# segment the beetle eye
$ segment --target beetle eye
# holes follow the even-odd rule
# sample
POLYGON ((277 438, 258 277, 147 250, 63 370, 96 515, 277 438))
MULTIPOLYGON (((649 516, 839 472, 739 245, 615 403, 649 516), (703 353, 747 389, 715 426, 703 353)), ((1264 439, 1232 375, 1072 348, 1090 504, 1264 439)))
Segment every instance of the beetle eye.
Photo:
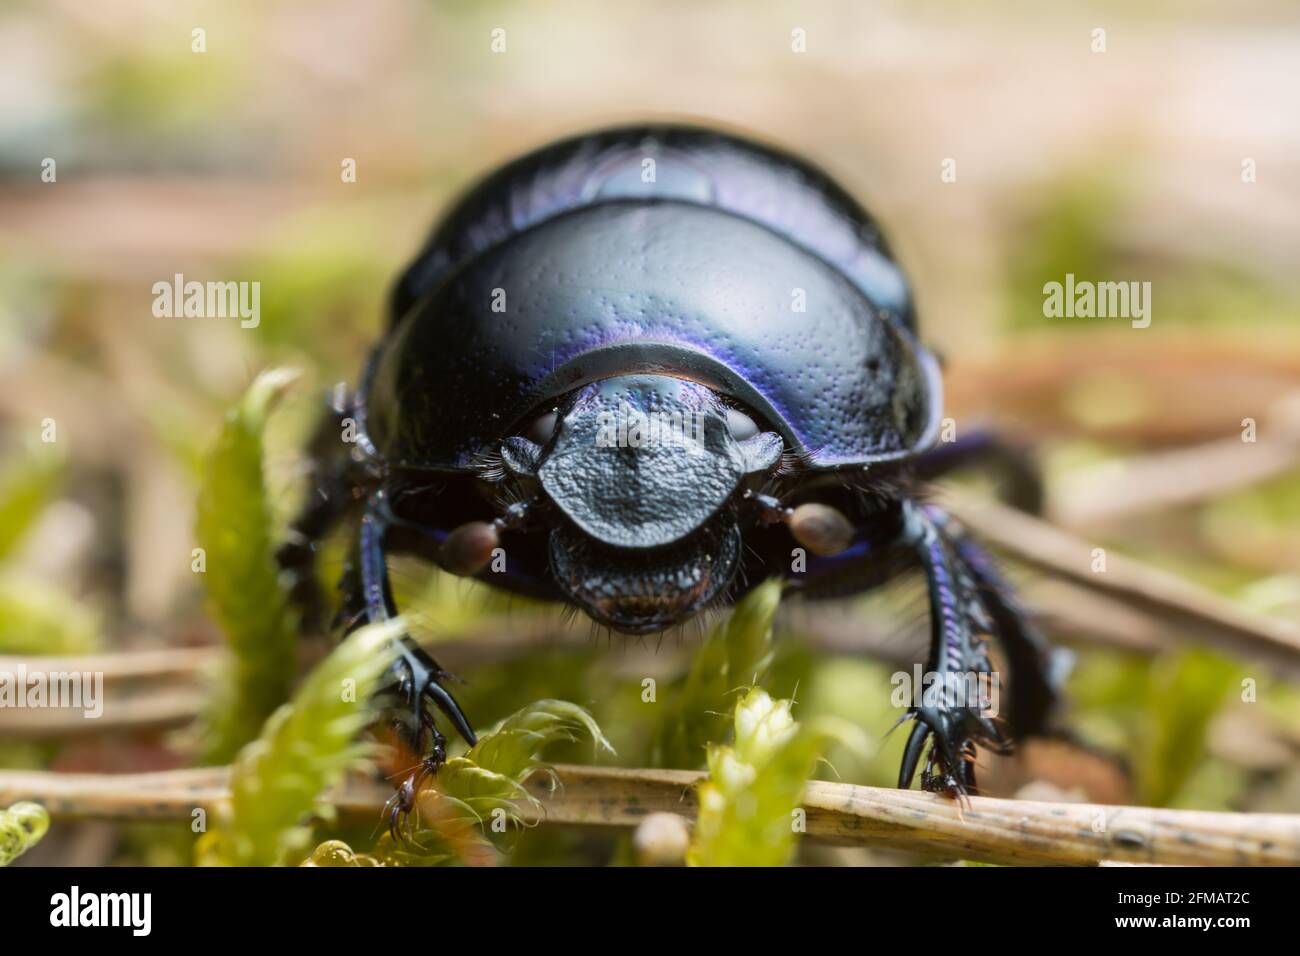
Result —
POLYGON ((532 422, 525 434, 526 438, 538 445, 547 445, 554 433, 558 416, 554 410, 541 415, 532 422))
POLYGON ((744 413, 734 408, 727 408, 727 424, 732 437, 739 441, 743 441, 758 434, 759 429, 754 420, 744 413))

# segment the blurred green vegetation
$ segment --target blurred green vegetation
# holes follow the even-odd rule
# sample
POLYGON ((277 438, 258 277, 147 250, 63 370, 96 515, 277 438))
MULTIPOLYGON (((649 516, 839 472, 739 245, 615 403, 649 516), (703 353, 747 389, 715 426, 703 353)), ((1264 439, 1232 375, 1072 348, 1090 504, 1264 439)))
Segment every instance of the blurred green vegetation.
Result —
POLYGON ((401 619, 363 628, 348 636, 306 679, 291 703, 285 704, 268 718, 259 738, 241 749, 233 767, 230 804, 217 816, 216 825, 199 843, 198 851, 201 862, 228 865, 267 865, 296 861, 308 846, 312 830, 303 823, 313 811, 328 814, 330 808, 317 805, 322 792, 341 781, 346 771, 360 765, 366 750, 355 738, 376 719, 372 703, 382 677, 397 655, 395 640, 402 631, 401 619))
POLYGON ((20 802, 6 809, 0 809, 0 866, 6 866, 38 843, 48 830, 49 824, 49 815, 45 808, 37 804, 29 802, 20 802))
POLYGON ((1131 167, 1092 167, 1065 173, 1035 187, 1039 196, 1005 252, 1008 325, 1016 333, 1113 328, 1124 320, 1111 317, 1051 317, 1044 315, 1044 286, 1051 282, 1063 283, 1068 273, 1078 282, 1150 282, 1152 326, 1142 332, 1186 331, 1190 328, 1240 330, 1245 320, 1254 334, 1269 327, 1294 332, 1296 317, 1295 290, 1290 284, 1264 281, 1238 263, 1201 256, 1197 258, 1162 257, 1140 247, 1126 231, 1144 192, 1131 167))
POLYGON ((825 717, 811 725, 795 723, 790 700, 776 700, 756 686, 735 704, 733 743, 708 745, 708 781, 699 788, 699 813, 687 862, 699 866, 778 866, 787 863, 793 851, 796 834, 803 831, 800 802, 805 784, 825 745, 832 739, 862 754, 871 749, 857 726, 825 717))
MULTIPOLYGON (((456 862, 466 845, 510 864, 628 862, 627 841, 538 827, 495 840, 478 819, 523 797, 517 786, 545 760, 697 768, 748 748, 735 734, 737 712, 755 685, 811 728, 836 719, 861 728, 873 747, 832 735, 777 777, 781 825, 803 774, 892 787, 905 740, 889 700, 892 663, 823 649, 768 585, 710 629, 648 642, 603 635, 574 641, 555 610, 401 562, 393 577, 411 631, 431 646, 491 635, 566 634, 471 657, 456 696, 481 727, 500 727, 473 755, 454 745, 447 796, 470 808, 412 854, 331 819, 318 792, 366 755, 352 747, 360 711, 339 709, 330 682, 371 675, 380 658, 330 657, 304 680, 294 628, 270 555, 303 491, 301 446, 327 384, 356 379, 368 345, 381 332, 388 285, 453 191, 501 159, 558 132, 643 112, 687 111, 748 127, 846 172, 911 258, 922 304, 922 332, 942 345, 959 336, 1020 372, 1028 343, 1070 351, 1117 330, 1114 319, 1045 319, 1042 286, 1051 280, 1152 281, 1155 310, 1146 366, 1168 374, 1174 345, 1252 347, 1255 365, 1210 382, 1199 365, 1173 398, 1099 349, 1095 367, 1044 396, 985 408, 1000 425, 1033 420, 1050 487, 1076 470, 1170 444, 1159 424, 1199 389, 1233 414, 1199 419, 1187 429, 1206 442, 1236 426, 1238 393, 1268 379, 1280 393, 1300 353, 1293 262, 1262 254, 1288 245, 1287 208, 1240 212, 1199 243, 1226 205, 1193 205, 1201 185, 1171 165, 1202 142, 1215 169, 1238 161, 1193 125, 1176 135, 1095 137, 1081 105, 1079 130, 1053 129, 1042 152, 1022 131, 1072 113, 1068 89, 1047 84, 1039 100, 994 99, 1010 148, 954 189, 931 182, 934 128, 971 147, 966 98, 936 94, 930 47, 960 61, 962 44, 927 42, 939 22, 968 27, 948 2, 861 35, 845 20, 839 55, 810 71, 784 57, 785 13, 736 4, 729 44, 716 44, 718 22, 656 34, 614 15, 609 32, 589 24, 559 64, 532 16, 547 5, 510 4, 512 61, 480 56, 496 14, 491 4, 409 5, 360 25, 323 12, 313 27, 249 2, 210 10, 209 54, 192 54, 186 17, 52 18, 61 43, 32 26, 43 5, 25 1, 6 9, 31 40, 30 88, 0 120, 0 241, 0 366, 6 380, 0 439, 0 655, 38 655, 218 644, 229 654, 204 730, 90 744, 79 740, 0 740, 0 767, 139 770, 237 758, 237 799, 201 852, 211 861, 296 862, 321 840, 320 861, 456 862), (260 281, 263 321, 253 330, 151 319, 146 290, 176 272, 260 281), (825 84, 852 91, 879 85, 858 42, 896 33, 910 52, 886 63, 895 96, 860 98, 851 124, 825 84), (311 374, 271 412, 279 384, 258 370, 294 366, 311 374), (32 173, 48 153, 59 156, 59 186, 36 184, 32 173), (651 67, 652 83, 627 60, 629 33, 651 67), (358 158, 359 183, 339 182, 341 158, 358 158), (45 417, 58 418, 59 442, 37 440, 45 417), (192 548, 205 548, 206 572, 191 573, 192 548), (91 523, 78 545, 78 514, 91 523)), ((1300 809, 1300 689, 1289 675, 1189 647, 1148 658, 1099 648, 1066 631, 1052 635, 1075 653, 1063 722, 1078 738, 1127 762, 1135 801, 1209 809, 1300 809)), ((1098 532, 1099 543, 1179 573, 1259 612, 1300 619, 1300 471, 1098 532)), ((191 863, 195 856, 189 827, 124 826, 115 863, 191 863)), ((1015 10, 1026 43, 1006 58, 1009 88, 1022 91, 1034 46, 1059 59, 1060 23, 1015 10)), ((1275 154, 1271 176, 1292 159, 1286 126, 1269 135, 1236 88, 1233 113, 1275 154)), ((332 594, 345 544, 340 536, 321 549, 321 582, 332 594)), ((962 67, 973 85, 999 71, 976 43, 962 67)), ((1170 63, 1153 58, 1137 76, 1177 90, 1170 63)), ((1173 17, 1144 4, 1135 18, 1172 28, 1173 17)), ((1215 10, 1197 5, 1213 47, 1220 47, 1215 10)), ((1069 84, 1101 91, 1105 115, 1122 108, 1106 84, 1069 84)), ((814 57, 838 38, 814 27, 814 57)), ((878 608, 854 599, 848 606, 865 621, 878 608)), ((1231 78, 1207 64, 1215 92, 1231 78)))
POLYGON ((241 401, 229 414, 204 467, 197 508, 196 542, 193 569, 202 574, 214 611, 229 643, 228 674, 219 683, 206 728, 207 761, 214 763, 226 762, 257 733, 263 722, 286 699, 295 673, 298 641, 297 620, 281 584, 275 557, 278 541, 264 479, 263 432, 272 407, 296 375, 281 369, 261 374, 241 401))

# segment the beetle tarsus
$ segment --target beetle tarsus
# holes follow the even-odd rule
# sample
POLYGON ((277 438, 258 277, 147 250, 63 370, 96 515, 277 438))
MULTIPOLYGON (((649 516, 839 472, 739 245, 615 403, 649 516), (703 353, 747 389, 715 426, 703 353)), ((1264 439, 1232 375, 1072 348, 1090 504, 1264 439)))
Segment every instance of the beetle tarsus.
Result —
MULTIPOLYGON (((389 832, 395 842, 406 842, 411 816, 416 810, 421 789, 425 782, 436 775, 446 759, 445 740, 429 720, 427 727, 431 740, 427 754, 418 761, 415 766, 403 771, 395 777, 396 783, 394 794, 386 804, 389 832)), ((410 746, 415 753, 423 751, 422 740, 410 746)), ((398 721, 393 721, 399 735, 404 735, 404 730, 398 721)))

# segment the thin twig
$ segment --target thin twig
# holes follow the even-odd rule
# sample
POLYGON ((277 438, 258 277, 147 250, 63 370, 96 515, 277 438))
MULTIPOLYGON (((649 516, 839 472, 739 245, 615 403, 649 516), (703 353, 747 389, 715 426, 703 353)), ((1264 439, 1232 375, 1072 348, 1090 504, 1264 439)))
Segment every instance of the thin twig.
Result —
POLYGON ((11 739, 65 738, 128 732, 137 733, 184 727, 200 715, 204 698, 196 688, 188 691, 165 690, 104 701, 99 716, 90 716, 87 708, 0 708, 0 737, 11 739))
POLYGON ((0 672, 15 673, 21 664, 29 672, 68 672, 102 674, 105 685, 129 681, 168 678, 197 679, 216 664, 221 651, 214 647, 193 648, 165 648, 132 650, 89 655, 36 657, 16 656, 0 656, 0 672))
POLYGON ((211 686, 202 680, 219 658, 217 648, 180 648, 176 649, 149 649, 81 656, 39 657, 0 656, 0 675, 43 674, 62 685, 62 674, 77 682, 76 706, 55 706, 49 700, 41 706, 11 706, 0 708, 0 736, 9 739, 55 738, 162 730, 186 725, 200 714, 211 686))
POLYGON ((1020 511, 948 489, 941 493, 942 501, 964 526, 1017 560, 1143 612, 1163 618, 1169 624, 1208 645, 1224 651, 1294 667, 1300 660, 1300 628, 1289 622, 1247 612, 1234 603, 1170 573, 1112 552, 1105 555, 1105 571, 1095 571, 1094 545, 1020 511))
POLYGON ((1094 528, 1135 514, 1199 502, 1300 468, 1300 395, 1293 395, 1275 405, 1261 425, 1257 442, 1244 442, 1239 435, 1184 448, 1166 450, 1082 469, 1065 477, 1060 490, 1052 493, 1048 510, 1054 522, 1072 529, 1094 528))
MULTIPOLYGON (((1108 861, 1176 865, 1294 865, 1300 862, 1300 815, 1226 813, 1012 800, 976 797, 963 804, 935 794, 812 781, 805 794, 806 838, 817 842, 882 848, 931 857, 1014 864, 1090 865, 1108 861)), ((211 809, 229 797, 227 767, 128 775, 60 774, 42 771, 0 773, 0 806, 27 799, 42 802, 56 819, 192 820, 195 808, 211 809)), ((694 785, 705 775, 694 771, 605 768, 562 765, 557 768, 559 787, 551 792, 539 774, 530 785, 542 804, 533 821, 551 824, 634 829, 649 813, 662 811, 695 817, 694 785)), ((392 792, 384 784, 356 780, 328 798, 344 819, 376 821, 392 792)))

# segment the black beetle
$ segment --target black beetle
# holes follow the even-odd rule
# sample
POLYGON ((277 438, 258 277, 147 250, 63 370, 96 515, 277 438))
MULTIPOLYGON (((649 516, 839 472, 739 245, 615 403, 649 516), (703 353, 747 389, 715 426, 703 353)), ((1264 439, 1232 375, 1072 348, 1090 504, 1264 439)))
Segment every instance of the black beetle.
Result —
MULTIPOLYGON (((823 172, 786 153, 717 131, 676 125, 620 128, 563 140, 507 164, 476 187, 447 214, 394 288, 389 325, 354 395, 339 398, 314 443, 316 489, 280 555, 307 609, 315 608, 310 559, 321 536, 349 514, 359 518, 355 549, 342 585, 348 627, 395 614, 385 556, 410 552, 516 592, 564 601, 619 632, 642 633, 672 627, 704 608, 727 605, 760 580, 780 575, 811 597, 841 595, 873 587, 911 567, 927 577, 933 637, 927 670, 936 675, 987 674, 991 667, 983 634, 1001 638, 1012 673, 1011 730, 1017 736, 1041 731, 1053 698, 1045 649, 984 552, 941 511, 916 500, 925 480, 979 456, 1015 462, 988 436, 940 445, 941 379, 936 361, 919 342, 909 289, 871 217, 823 172), (339 443, 339 421, 356 424, 355 445, 339 443), (487 568, 502 553, 504 572, 487 568)), ((915 708, 899 784, 908 787, 929 738, 922 785, 958 796, 972 789, 975 745, 1003 749, 1001 728, 950 689, 915 708)), ((425 763, 403 786, 397 812, 409 809, 414 786, 443 759, 444 740, 424 702, 432 700, 470 743, 474 732, 442 682, 447 676, 428 654, 407 640, 394 677, 394 724, 425 763)), ((1019 482, 1032 504, 1033 481, 1019 482)))

